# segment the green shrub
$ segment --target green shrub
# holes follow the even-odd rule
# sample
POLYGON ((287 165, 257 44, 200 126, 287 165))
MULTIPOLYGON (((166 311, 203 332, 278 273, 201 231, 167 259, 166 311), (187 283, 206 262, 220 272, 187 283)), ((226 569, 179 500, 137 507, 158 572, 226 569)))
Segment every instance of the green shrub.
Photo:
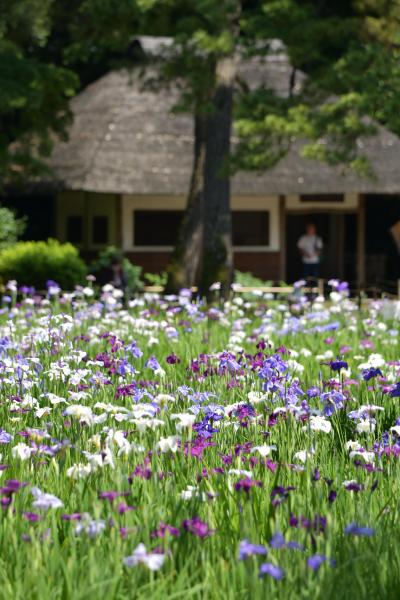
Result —
POLYGON ((0 206, 0 250, 15 244, 20 236, 24 233, 26 226, 26 218, 17 218, 13 210, 0 206))
POLYGON ((76 284, 83 284, 86 271, 86 267, 77 250, 74 246, 68 243, 62 244, 56 240, 50 239, 46 241, 35 241, 19 242, 0 251, 0 276, 2 283, 15 279, 20 284, 32 286, 39 290, 46 289, 46 282, 53 279, 65 290, 72 290, 76 284))
POLYGON ((167 283, 168 275, 167 271, 163 271, 160 273, 145 273, 144 276, 145 280, 147 281, 149 285, 156 286, 165 286, 167 283))
POLYGON ((234 279, 235 283, 242 285, 244 287, 254 287, 267 286, 271 286, 273 282, 269 280, 270 281, 265 281, 259 278, 254 276, 251 272, 242 272, 235 269, 234 275, 234 279))
POLYGON ((141 288, 143 284, 141 280, 141 275, 142 267, 135 265, 128 259, 122 255, 119 249, 113 246, 109 246, 100 252, 96 260, 93 261, 90 266, 90 272, 101 278, 102 273, 110 267, 113 260, 117 258, 122 261, 122 266, 127 282, 127 292, 134 292, 141 288))

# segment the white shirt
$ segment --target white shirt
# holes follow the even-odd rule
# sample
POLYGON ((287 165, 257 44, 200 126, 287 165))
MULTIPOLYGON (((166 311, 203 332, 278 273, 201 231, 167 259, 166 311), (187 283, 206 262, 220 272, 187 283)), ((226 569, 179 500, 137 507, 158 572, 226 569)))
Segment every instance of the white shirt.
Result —
POLYGON ((300 237, 297 246, 302 252, 302 257, 303 263, 308 264, 318 264, 320 260, 319 253, 318 253, 323 247, 323 243, 321 238, 316 235, 311 235, 305 234, 300 237))

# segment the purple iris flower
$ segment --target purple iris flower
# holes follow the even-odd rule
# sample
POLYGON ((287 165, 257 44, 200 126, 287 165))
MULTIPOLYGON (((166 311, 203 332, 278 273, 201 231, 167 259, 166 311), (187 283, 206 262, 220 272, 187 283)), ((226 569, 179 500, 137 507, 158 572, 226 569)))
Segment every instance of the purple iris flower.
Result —
POLYGON ((283 569, 277 566, 272 563, 263 563, 260 567, 259 572, 259 576, 262 577, 265 575, 269 575, 270 576, 276 580, 281 580, 284 576, 285 574, 283 569))
POLYGON ((362 376, 365 381, 369 381, 369 380, 378 376, 382 377, 383 376, 382 372, 379 368, 375 368, 371 367, 371 368, 364 369, 362 372, 362 376))
POLYGON ((280 532, 276 532, 272 537, 269 543, 270 546, 275 549, 279 549, 284 548, 296 550, 304 550, 304 546, 296 541, 292 541, 286 542, 284 536, 280 532))
POLYGON ((312 479, 314 481, 319 481, 321 477, 321 475, 319 469, 316 467, 313 472, 312 479))
POLYGON ((328 495, 328 502, 332 504, 336 499, 337 495, 337 492, 334 490, 330 490, 329 494, 328 495))
POLYGON ((238 406, 234 412, 235 416, 239 419, 244 419, 247 417, 253 417, 257 414, 254 408, 251 404, 242 404, 238 406))
POLYGON ((2 429, 0 429, 0 444, 6 444, 10 443, 13 439, 13 436, 2 429))
POLYGON ((307 566, 313 570, 314 572, 318 571, 318 570, 323 563, 327 560, 325 555, 320 554, 316 554, 308 558, 307 562, 307 566))
POLYGON ((289 549, 298 550, 304 551, 304 546, 301 544, 295 541, 290 541, 286 543, 285 547, 289 549))
POLYGON ((262 487, 262 482, 258 480, 255 480, 249 477, 245 477, 245 478, 235 483, 235 490, 239 492, 243 491, 247 494, 249 494, 251 488, 254 487, 262 487))
POLYGON ((169 364, 176 364, 181 362, 179 357, 173 353, 171 355, 167 356, 166 361, 169 364))
POLYGON ((400 397, 400 382, 396 382, 390 391, 390 397, 400 397))
POLYGON ((279 549, 285 546, 285 539, 281 532, 276 532, 272 537, 269 543, 270 546, 275 549, 279 549))
POLYGON ((28 511, 23 513, 24 518, 30 522, 36 522, 40 520, 41 518, 39 514, 32 512, 31 512, 28 511))
POLYGON ((7 497, 2 497, 0 501, 0 504, 3 509, 7 509, 9 505, 10 505, 12 501, 12 497, 10 496, 5 496, 7 497))
POLYGON ((10 496, 16 492, 23 487, 27 486, 28 484, 15 479, 11 479, 4 482, 4 486, 0 488, 0 494, 7 495, 5 496, 10 496))
POLYGON ((137 343, 136 341, 132 341, 129 345, 126 346, 126 349, 136 358, 140 358, 143 354, 143 352, 138 348, 137 343))
POLYGON ((352 524, 347 525, 345 529, 345 533, 357 536, 363 536, 370 537, 374 535, 376 531, 372 528, 365 526, 359 526, 359 525, 355 523, 350 523, 352 524))
POLYGON ((285 363, 279 355, 280 354, 276 354, 268 358, 264 361, 262 369, 259 372, 259 377, 263 379, 269 379, 275 375, 284 373, 287 369, 287 363, 285 363))
POLYGON ((276 506, 283 503, 289 497, 289 493, 294 490, 295 490, 295 487, 291 486, 286 487, 282 486, 277 486, 272 489, 270 496, 271 496, 271 501, 273 506, 276 506))
POLYGON ((128 491, 124 492, 112 491, 102 491, 104 492, 99 492, 98 497, 103 500, 108 500, 111 504, 116 498, 124 496, 127 496, 131 493, 128 491))
POLYGON ((320 393, 321 393, 319 388, 315 386, 312 387, 306 390, 307 397, 310 399, 316 397, 320 395, 320 393))
POLYGON ((350 491, 359 492, 364 490, 364 485, 355 481, 352 481, 350 482, 344 486, 347 491, 350 491))
POLYGON ((249 541, 245 539, 240 542, 239 549, 239 560, 243 560, 254 555, 263 555, 267 554, 267 550, 263 545, 259 544, 253 544, 249 542, 249 541))
POLYGON ((61 515, 61 519, 65 521, 80 521, 82 518, 82 514, 80 513, 73 513, 71 514, 63 514, 61 515))
POLYGON ((348 282, 344 281, 339 281, 336 287, 337 291, 342 292, 344 291, 348 291, 349 287, 349 286, 348 282))
POLYGON ((202 421, 193 425, 193 430, 196 431, 199 436, 208 439, 212 437, 213 433, 216 433, 220 430, 213 428, 211 422, 213 421, 206 415, 202 421))
POLYGON ((146 367, 147 367, 153 370, 154 371, 156 371, 161 368, 157 360, 154 356, 152 356, 146 361, 145 366, 146 367))
POLYGON ((154 538, 165 538, 165 537, 167 533, 175 537, 179 536, 180 532, 179 528, 177 528, 163 522, 161 522, 156 530, 155 530, 151 533, 151 537, 154 538))
POLYGON ((345 361, 337 359, 338 360, 334 360, 329 363, 328 363, 332 371, 339 371, 342 369, 348 369, 348 363, 345 361))
POLYGON ((324 404, 323 412, 324 416, 332 416, 336 410, 340 410, 344 407, 345 397, 341 392, 335 391, 333 392, 326 392, 321 395, 321 399, 324 404))
POLYGON ((203 539, 213 534, 214 530, 211 529, 207 523, 203 521, 197 516, 191 519, 187 519, 183 521, 182 525, 185 531, 193 534, 194 535, 203 539))
POLYGON ((241 367, 239 363, 236 361, 234 357, 231 353, 226 352, 221 355, 220 359, 219 368, 219 372, 222 373, 226 370, 233 372, 240 370, 241 367))

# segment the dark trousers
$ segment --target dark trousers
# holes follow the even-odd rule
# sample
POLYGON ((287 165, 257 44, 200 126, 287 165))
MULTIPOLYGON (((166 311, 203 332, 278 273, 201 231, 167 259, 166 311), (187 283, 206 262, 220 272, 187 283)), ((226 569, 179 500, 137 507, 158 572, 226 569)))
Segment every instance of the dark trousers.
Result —
POLYGON ((312 280, 315 285, 317 283, 317 279, 319 275, 319 263, 315 263, 309 264, 303 263, 303 273, 304 279, 308 280, 312 280))

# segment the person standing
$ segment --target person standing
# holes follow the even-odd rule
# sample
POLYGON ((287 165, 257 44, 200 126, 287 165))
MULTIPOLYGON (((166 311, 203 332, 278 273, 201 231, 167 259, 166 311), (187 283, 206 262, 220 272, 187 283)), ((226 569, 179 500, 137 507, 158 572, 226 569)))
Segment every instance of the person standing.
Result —
POLYGON ((317 230, 314 223, 308 223, 306 226, 305 233, 299 239, 297 245, 302 257, 303 269, 303 275, 305 279, 309 281, 312 280, 315 284, 319 274, 319 269, 321 257, 321 253, 323 248, 323 241, 317 234, 317 230))

